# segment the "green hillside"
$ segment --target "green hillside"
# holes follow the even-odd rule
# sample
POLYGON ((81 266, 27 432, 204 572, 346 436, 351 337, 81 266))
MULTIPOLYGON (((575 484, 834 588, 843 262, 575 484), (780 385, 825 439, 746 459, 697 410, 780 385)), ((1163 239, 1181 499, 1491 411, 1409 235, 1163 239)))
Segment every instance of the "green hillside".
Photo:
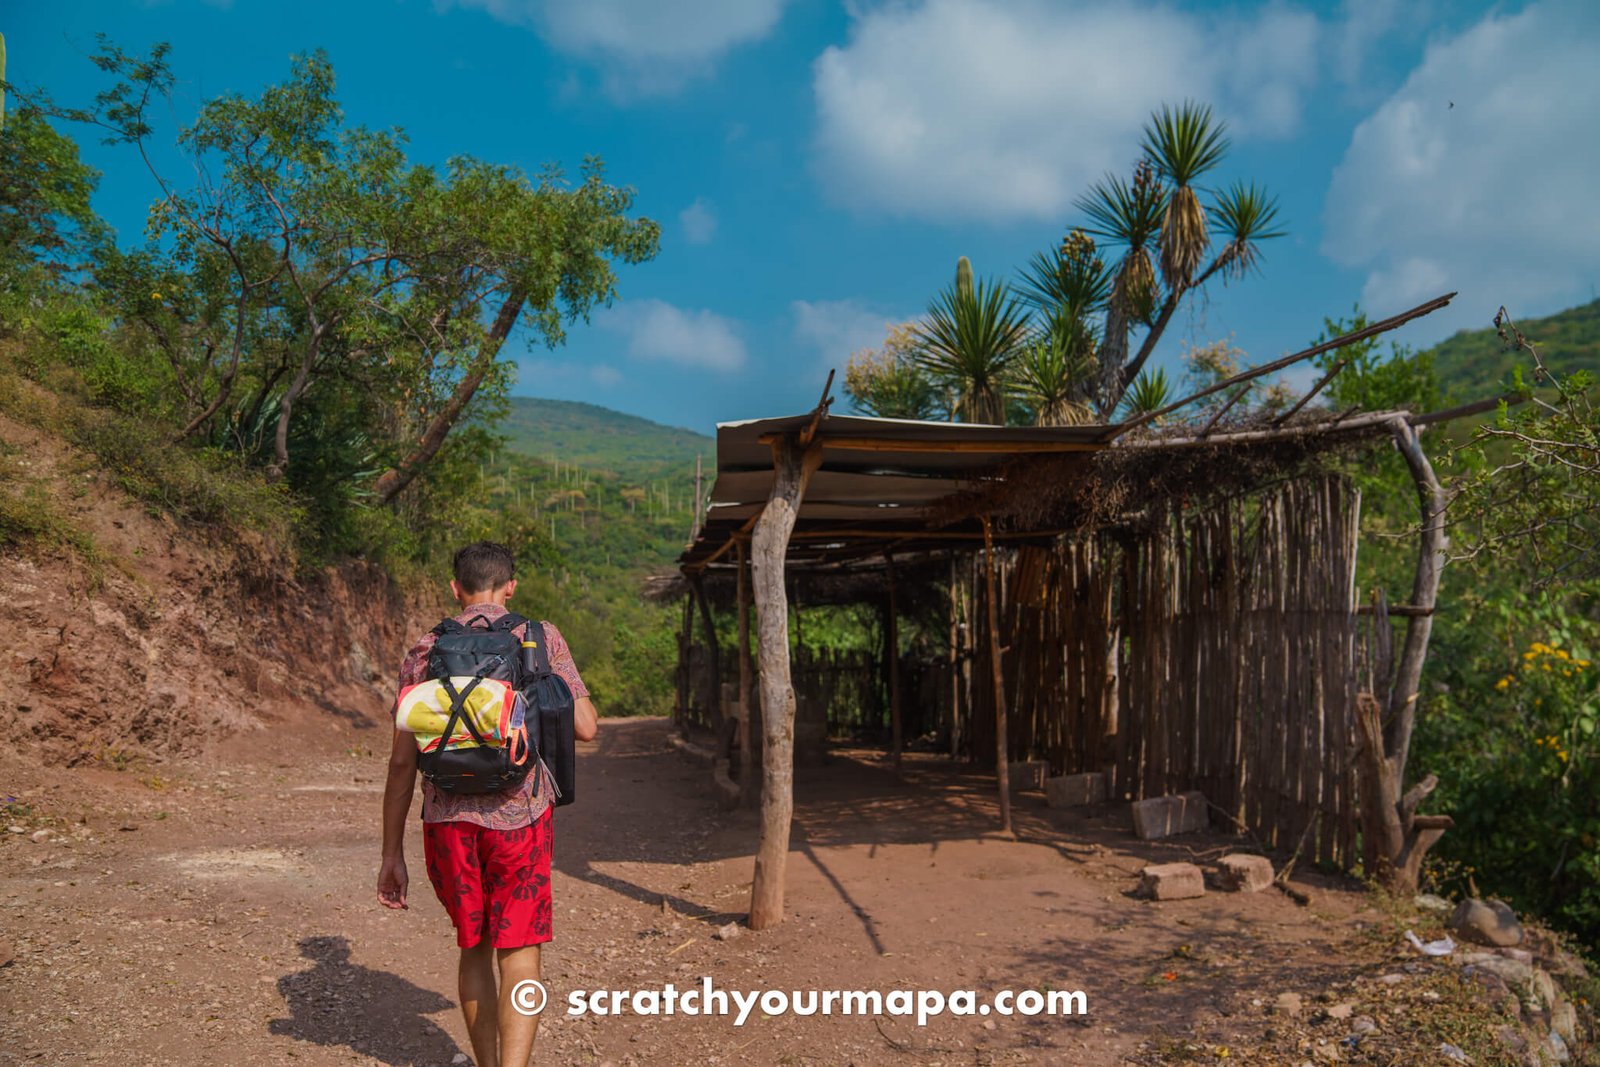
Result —
MULTIPOLYGON (((1492 328, 1459 332, 1431 349, 1440 382, 1449 398, 1462 402, 1488 397, 1505 388, 1513 366, 1521 365, 1526 376, 1530 368, 1524 354, 1508 349, 1492 328)), ((1548 367, 1567 374, 1582 368, 1600 374, 1600 299, 1541 319, 1518 320, 1516 326, 1538 347, 1548 367)))
POLYGON ((528 455, 598 471, 612 471, 628 480, 640 481, 660 477, 666 472, 692 474, 696 456, 702 456, 708 473, 714 466, 714 439, 680 427, 671 427, 588 403, 512 396, 508 416, 496 429, 508 438, 508 447, 528 455))

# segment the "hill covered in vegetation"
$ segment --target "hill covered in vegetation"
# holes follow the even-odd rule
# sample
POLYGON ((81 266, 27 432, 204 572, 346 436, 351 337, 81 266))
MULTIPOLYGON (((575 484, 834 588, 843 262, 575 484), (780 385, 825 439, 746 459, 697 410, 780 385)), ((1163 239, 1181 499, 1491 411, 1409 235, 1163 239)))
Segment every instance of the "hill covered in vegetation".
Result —
MULTIPOLYGON (((1513 368, 1526 362, 1525 356, 1507 347, 1492 327, 1460 332, 1429 349, 1439 381, 1450 396, 1464 401, 1491 396, 1509 386, 1513 368)), ((1563 373, 1600 369, 1600 299, 1540 319, 1517 320, 1516 327, 1536 344, 1548 367, 1563 373)))
POLYGON ((692 470, 697 456, 703 456, 708 472, 714 464, 714 438, 684 428, 671 427, 589 403, 519 396, 509 398, 509 413, 497 429, 506 437, 508 446, 526 454, 599 471, 610 471, 636 480, 658 478, 666 471, 692 470))

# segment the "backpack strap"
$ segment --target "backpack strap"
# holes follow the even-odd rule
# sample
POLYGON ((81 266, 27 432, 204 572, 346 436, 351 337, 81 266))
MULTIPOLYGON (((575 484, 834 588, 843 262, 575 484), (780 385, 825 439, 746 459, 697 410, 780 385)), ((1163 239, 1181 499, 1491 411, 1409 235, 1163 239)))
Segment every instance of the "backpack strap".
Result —
POLYGON ((459 623, 452 617, 443 620, 429 631, 436 637, 457 633, 465 632, 466 628, 459 623))
POLYGON ((436 752, 442 752, 448 747, 455 727, 458 721, 465 726, 470 736, 482 746, 488 747, 488 743, 477 729, 470 716, 463 714, 466 697, 478 686, 482 676, 476 676, 458 693, 449 678, 439 679, 439 683, 451 700, 451 711, 440 739, 440 744, 436 752))
POLYGON ((542 621, 537 623, 529 622, 523 641, 524 647, 532 647, 535 669, 535 674, 542 676, 552 673, 548 648, 548 624, 542 621))
POLYGON ((521 626, 529 625, 529 620, 525 617, 511 611, 507 611, 492 623, 490 629, 496 631, 509 632, 521 626))

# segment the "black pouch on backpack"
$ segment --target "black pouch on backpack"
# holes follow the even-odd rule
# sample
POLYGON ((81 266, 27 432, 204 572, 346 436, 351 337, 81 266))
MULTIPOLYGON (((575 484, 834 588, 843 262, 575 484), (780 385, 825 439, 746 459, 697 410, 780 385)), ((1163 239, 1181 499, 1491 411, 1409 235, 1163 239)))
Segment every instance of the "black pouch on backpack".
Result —
MULTIPOLYGON (((522 670, 521 643, 512 631, 529 621, 509 612, 493 620, 481 615, 465 625, 448 618, 433 629, 436 640, 428 659, 428 677, 441 682, 452 699, 452 711, 437 749, 418 754, 419 769, 435 787, 448 794, 481 794, 508 790, 520 786, 539 761, 526 758, 519 764, 505 746, 487 744, 468 716, 460 714, 462 702, 481 677, 502 680, 520 692, 527 681, 522 670), (449 742, 459 722, 478 743, 474 746, 452 747, 449 742), (450 680, 463 677, 474 679, 458 691, 450 680)), ((529 738, 537 736, 537 724, 531 720, 527 724, 529 738)))
POLYGON ((527 637, 522 644, 523 693, 527 702, 530 721, 530 735, 537 738, 537 748, 555 789, 557 807, 575 801, 575 700, 566 680, 551 670, 546 639, 546 623, 528 626, 527 637))

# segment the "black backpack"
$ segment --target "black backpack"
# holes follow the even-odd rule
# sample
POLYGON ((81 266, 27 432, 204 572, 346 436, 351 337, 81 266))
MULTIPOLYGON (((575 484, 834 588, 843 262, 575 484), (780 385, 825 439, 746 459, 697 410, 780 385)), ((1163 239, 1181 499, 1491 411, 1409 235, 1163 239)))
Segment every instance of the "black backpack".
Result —
POLYGON ((451 698, 451 712, 437 749, 418 754, 419 767, 426 778, 442 791, 452 794, 480 794, 514 789, 542 766, 549 769, 559 805, 570 803, 575 795, 574 701, 565 680, 551 671, 544 639, 544 627, 508 611, 494 619, 481 614, 462 624, 452 618, 442 621, 432 631, 436 639, 428 660, 428 678, 440 681, 451 698), (461 715, 463 702, 480 677, 504 681, 523 696, 527 706, 525 724, 531 757, 515 763, 508 747, 486 744, 469 716, 461 715), (449 742, 458 721, 478 743, 474 746, 450 748, 449 742), (449 679, 465 676, 473 679, 457 693, 449 679), (527 625, 528 640, 519 640, 513 631, 527 625))

